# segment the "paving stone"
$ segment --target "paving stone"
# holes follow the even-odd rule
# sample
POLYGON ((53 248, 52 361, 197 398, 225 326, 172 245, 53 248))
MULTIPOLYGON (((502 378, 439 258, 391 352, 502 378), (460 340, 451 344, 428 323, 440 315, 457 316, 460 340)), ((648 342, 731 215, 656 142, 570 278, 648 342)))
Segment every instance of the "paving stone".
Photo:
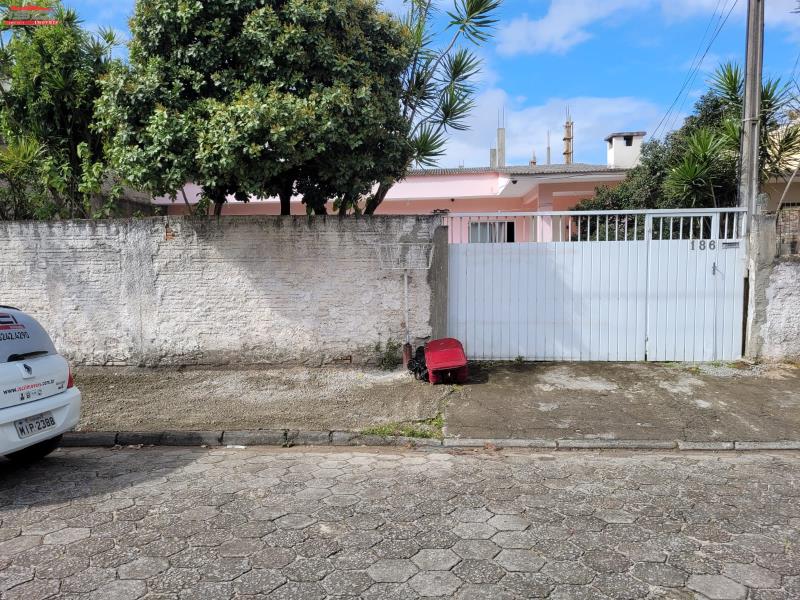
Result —
POLYGON ((601 573, 619 573, 627 571, 631 564, 627 557, 617 552, 609 550, 599 550, 597 551, 588 551, 582 556, 582 561, 585 565, 594 570, 601 573))
POLYGON ((640 563, 633 566, 632 575, 643 582, 658 586, 673 588, 678 588, 684 585, 686 581, 687 575, 683 572, 669 565, 658 563, 640 563))
POLYGON ((779 588, 781 584, 781 577, 767 569, 754 564, 729 563, 724 566, 722 574, 727 577, 750 588, 779 588))
POLYGON ((459 523, 452 531, 459 537, 463 539, 490 539, 498 531, 493 527, 486 523, 459 523))
POLYGON ((198 569, 170 567, 167 571, 148 581, 148 586, 151 591, 162 593, 180 593, 181 591, 192 587, 200 581, 202 572, 198 569))
POLYGON ((281 528, 286 529, 302 529, 316 522, 315 518, 308 515, 300 514, 288 514, 276 520, 276 525, 281 528))
POLYGON ((67 556, 63 556, 58 559, 42 566, 36 567, 36 577, 42 579, 63 579, 84 571, 89 567, 89 561, 86 557, 67 556))
POLYGON ((144 581, 134 580, 123 581, 121 580, 115 580, 107 583, 97 589, 88 596, 88 600, 137 600, 146 594, 146 585, 144 581))
POLYGON ((251 595, 268 594, 282 585, 287 581, 278 569, 253 569, 236 578, 233 585, 234 591, 240 595, 251 595))
POLYGON ((217 550, 217 555, 224 557, 248 557, 258 552, 265 545, 260 540, 238 539, 234 539, 221 544, 217 550))
POLYGON ((501 550, 500 546, 489 540, 463 540, 453 546, 452 550, 463 559, 482 559, 486 560, 494 558, 501 550))
POLYGON ((496 515, 488 520, 487 524, 495 528, 499 531, 522 531, 526 529, 530 526, 530 523, 525 519, 516 515, 496 515))
POLYGON ((549 562, 540 570, 541 574, 551 578, 552 580, 573 585, 587 584, 591 582, 595 576, 594 572, 578 562, 570 561, 556 561, 554 562, 549 562))
POLYGON ((546 598, 555 587, 553 580, 539 573, 509 573, 500 581, 502 588, 522 598, 546 598))
POLYGON ((379 558, 396 559, 401 559, 410 558, 416 554, 420 549, 419 543, 414 540, 385 540, 373 546, 373 550, 379 558))
POLYGON ((689 579, 687 583, 688 588, 702 594, 711 600, 742 600, 746 598, 747 592, 746 588, 740 584, 726 577, 719 575, 692 575, 689 579))
POLYGON ((492 537, 492 541, 500 547, 508 549, 530 549, 537 541, 538 533, 534 534, 531 530, 526 531, 503 531, 496 534, 492 537))
POLYGON ((515 600, 516 596, 510 592, 499 588, 495 585, 483 584, 464 584, 458 591, 455 597, 458 600, 515 600))
POLYGON ((169 562, 163 559, 148 557, 143 557, 135 560, 119 567, 117 571, 120 579, 147 579, 155 576, 165 571, 169 566, 169 562))
POLYGON ((233 594, 231 582, 197 582, 188 588, 181 590, 179 596, 180 600, 223 600, 230 599, 233 594))
POLYGON ((329 574, 322 582, 322 587, 330 594, 336 596, 357 596, 373 585, 373 579, 366 573, 362 571, 340 571, 329 574))
POLYGON ((418 534, 415 539, 421 548, 426 549, 445 549, 450 548, 460 540, 459 536, 451 531, 438 530, 427 530, 418 534))
POLYGON ((294 582, 290 581, 277 589, 268 596, 272 600, 321 600, 326 597, 326 593, 320 584, 307 582, 294 582))
POLYGON ((237 578, 251 569, 251 565, 247 559, 232 557, 230 558, 220 558, 210 563, 203 566, 201 577, 202 580, 216 582, 231 581, 237 578))
POLYGON ((461 585, 462 581, 450 572, 441 571, 421 572, 410 579, 409 585, 412 589, 422 596, 431 597, 448 597, 453 595, 461 585))
POLYGON ((609 600, 609 597, 591 586, 557 585, 548 597, 549 600, 609 600))
POLYGON ((449 570, 457 564, 461 558, 449 549, 422 549, 411 559, 420 570, 427 571, 449 570))
POLYGON ((113 581, 116 575, 114 569, 105 569, 90 567, 70 577, 63 578, 61 584, 61 593, 68 593, 85 594, 95 590, 109 581, 113 581))
POLYGON ((462 561, 453 568, 453 573, 466 582, 479 584, 484 583, 497 583, 504 576, 505 572, 503 569, 492 561, 468 559, 462 561))
POLYGON ((637 580, 629 576, 615 573, 611 574, 602 573, 595 577, 592 583, 592 587, 611 598, 619 600, 638 600, 647 597, 650 592, 651 588, 648 584, 637 580))
POLYGON ((60 544, 68 544, 88 537, 91 533, 87 527, 66 527, 48 534, 42 538, 42 543, 55 545, 60 544))
POLYGON ((603 510, 596 513, 594 516, 599 519, 607 523, 624 524, 629 524, 635 522, 635 516, 623 510, 603 510))
POLYGON ((371 550, 345 550, 330 558, 336 570, 365 570, 378 561, 377 557, 371 550))
POLYGON ((59 589, 59 581, 55 580, 50 580, 38 579, 19 584, 5 592, 2 596, 4 600, 42 600, 52 597, 58 593, 59 589))
POLYGON ((380 583, 392 583, 405 582, 415 574, 418 570, 414 563, 410 560, 398 559, 382 559, 370 566, 366 571, 374 581, 380 583))
POLYGON ((66 599, 145 597, 149 600, 295 598, 415 599, 422 596, 448 598, 583 598, 633 600, 705 600, 718 597, 754 600, 800 599, 800 506, 796 503, 800 469, 800 456, 788 453, 686 453, 597 454, 455 453, 390 449, 302 449, 250 448, 242 450, 163 447, 134 449, 68 448, 28 470, 4 470, 0 499, 0 597, 49 595, 66 599))
POLYGON ((545 559, 531 551, 527 550, 513 549, 504 549, 493 560, 507 571, 512 572, 536 572, 540 570, 545 563, 545 559))

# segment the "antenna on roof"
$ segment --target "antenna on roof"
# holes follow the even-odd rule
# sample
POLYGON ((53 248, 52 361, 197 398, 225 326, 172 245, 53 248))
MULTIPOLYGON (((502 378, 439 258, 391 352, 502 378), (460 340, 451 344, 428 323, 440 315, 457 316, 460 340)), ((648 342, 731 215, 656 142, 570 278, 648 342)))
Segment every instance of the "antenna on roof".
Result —
POLYGON ((499 167, 506 167, 506 142, 505 119, 505 108, 503 105, 502 112, 499 111, 498 118, 497 141, 496 166, 499 167))
POLYGON ((563 137, 564 145, 564 162, 568 165, 573 164, 574 154, 574 124, 572 120, 569 105, 566 108, 566 118, 564 138, 563 137))

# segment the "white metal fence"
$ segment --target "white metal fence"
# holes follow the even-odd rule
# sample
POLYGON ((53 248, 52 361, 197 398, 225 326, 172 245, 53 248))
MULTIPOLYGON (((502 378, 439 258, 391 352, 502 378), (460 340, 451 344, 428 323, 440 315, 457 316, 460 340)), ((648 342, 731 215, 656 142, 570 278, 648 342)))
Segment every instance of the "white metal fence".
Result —
POLYGON ((706 210, 509 213, 477 213, 446 216, 449 232, 449 334, 462 340, 471 359, 588 360, 610 361, 671 360, 701 361, 734 359, 741 356, 745 246, 743 238, 744 212, 739 209, 706 210))

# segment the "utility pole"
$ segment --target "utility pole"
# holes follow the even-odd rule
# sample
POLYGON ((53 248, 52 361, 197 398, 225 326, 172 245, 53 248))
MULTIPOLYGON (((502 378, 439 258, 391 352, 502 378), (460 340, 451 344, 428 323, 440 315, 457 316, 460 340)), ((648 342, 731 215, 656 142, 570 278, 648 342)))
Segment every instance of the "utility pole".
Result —
POLYGON ((760 119, 764 32, 764 8, 765 0, 748 0, 745 83, 742 127, 739 184, 739 205, 748 209, 747 227, 749 231, 751 217, 755 214, 757 207, 756 203, 759 194, 760 162, 760 119))

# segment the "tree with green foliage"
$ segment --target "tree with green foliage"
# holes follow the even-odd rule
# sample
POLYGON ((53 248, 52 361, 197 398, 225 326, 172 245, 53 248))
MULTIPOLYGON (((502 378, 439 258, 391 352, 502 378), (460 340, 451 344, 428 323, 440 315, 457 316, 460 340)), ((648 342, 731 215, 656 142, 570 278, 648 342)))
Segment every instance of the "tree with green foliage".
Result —
POLYGON ((95 36, 83 29, 76 13, 55 2, 54 9, 59 25, 5 27, 0 36, 0 131, 4 146, 0 154, 0 218, 86 218, 109 215, 113 207, 113 195, 100 193, 109 185, 110 174, 104 158, 102 139, 92 127, 95 102, 100 95, 100 81, 118 61, 111 54, 117 43, 112 32, 104 30, 95 36))
POLYGON ((345 210, 378 180, 401 176, 411 151, 407 144, 408 126, 400 111, 401 75, 408 61, 411 40, 401 24, 377 8, 374 0, 205 0, 201 2, 176 2, 172 0, 138 0, 131 23, 130 66, 116 68, 103 82, 104 93, 97 110, 97 129, 108 138, 107 152, 115 167, 134 186, 157 195, 176 196, 189 181, 202 187, 202 209, 212 202, 218 215, 229 194, 244 202, 251 196, 280 196, 282 214, 289 214, 292 194, 305 192, 308 211, 325 212, 325 202, 333 198, 345 210))
MULTIPOLYGON (((668 134, 663 141, 652 140, 643 145, 641 161, 619 186, 598 188, 596 197, 582 202, 575 208, 582 210, 716 207, 737 205, 737 171, 740 149, 744 80, 741 68, 731 63, 720 66, 712 77, 710 90, 696 103, 694 113, 686 119, 681 128, 668 134)), ((800 128, 793 116, 797 108, 797 101, 788 85, 782 84, 779 79, 766 79, 762 86, 761 129, 761 181, 786 176, 800 151, 800 128)))
MULTIPOLYGON (((467 119, 474 106, 475 82, 480 72, 481 62, 472 50, 460 44, 479 46, 488 40, 497 21, 494 15, 501 4, 501 0, 453 0, 453 7, 447 14, 449 21, 445 32, 435 32, 434 24, 437 8, 435 0, 406 0, 408 9, 402 21, 411 35, 412 43, 411 57, 402 76, 402 114, 408 129, 408 142, 413 151, 402 170, 403 176, 414 166, 433 166, 444 153, 448 132, 467 130, 467 119), (441 35, 450 33, 444 45, 439 44, 441 35)), ((375 192, 366 199, 365 214, 373 214, 392 187, 401 177, 393 175, 381 179, 375 192)))

